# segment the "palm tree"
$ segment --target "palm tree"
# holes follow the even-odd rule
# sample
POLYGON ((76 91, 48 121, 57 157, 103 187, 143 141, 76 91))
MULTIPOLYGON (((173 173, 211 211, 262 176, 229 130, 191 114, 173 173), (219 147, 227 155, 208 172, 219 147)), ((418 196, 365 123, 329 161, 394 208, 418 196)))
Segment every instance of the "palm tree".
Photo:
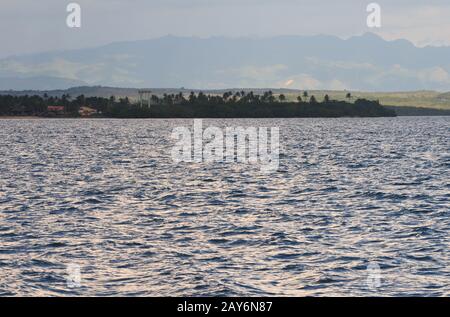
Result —
POLYGON ((174 103, 179 104, 182 102, 183 98, 183 96, 181 92, 177 93, 176 95, 172 94, 172 98, 174 103))
MULTIPOLYGON (((255 96, 253 92, 254 91, 250 91, 247 95, 250 102, 253 102, 255 100, 255 96)), ((259 98, 259 94, 257 97, 259 98)))
POLYGON ((84 94, 80 95, 75 99, 79 107, 80 106, 85 106, 86 100, 85 96, 83 95, 84 94))
POLYGON ((304 91, 303 96, 305 99, 305 101, 308 97, 308 92, 306 91, 304 91))
POLYGON ((269 96, 269 101, 270 103, 274 103, 275 101, 275 97, 272 95, 269 96))
POLYGON ((126 98, 119 98, 119 103, 123 105, 129 105, 130 103, 128 97, 124 97, 126 98))
POLYGON ((206 103, 208 102, 208 98, 201 90, 198 94, 197 98, 198 102, 202 103, 206 103))
POLYGON ((159 104, 160 102, 159 97, 155 95, 152 95, 151 98, 151 102, 154 104, 159 104))
POLYGON ((195 91, 194 93, 192 90, 189 96, 189 101, 190 103, 194 103, 196 99, 195 91))

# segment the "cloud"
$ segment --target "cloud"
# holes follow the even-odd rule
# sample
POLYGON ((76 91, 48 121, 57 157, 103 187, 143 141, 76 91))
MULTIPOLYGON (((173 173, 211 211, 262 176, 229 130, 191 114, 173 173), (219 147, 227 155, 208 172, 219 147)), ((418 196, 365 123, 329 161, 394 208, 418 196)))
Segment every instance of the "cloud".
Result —
POLYGON ((423 89, 444 90, 448 90, 448 86, 450 85, 450 76, 448 72, 441 67, 435 67, 416 69, 412 69, 399 65, 393 65, 392 67, 386 68, 379 68, 375 73, 370 76, 365 76, 364 83, 374 87, 382 87, 387 85, 391 85, 399 90, 399 87, 405 87, 405 90, 409 90, 408 85, 413 84, 422 88, 423 89))
POLYGON ((350 90, 351 88, 349 87, 343 82, 339 80, 335 79, 333 79, 329 84, 329 89, 334 90, 350 90))
POLYGON ((429 70, 426 78, 432 82, 434 82, 444 84, 450 84, 450 77, 447 71, 441 67, 434 67, 429 70))
POLYGON ((342 90, 349 89, 348 85, 342 81, 337 79, 327 80, 320 80, 310 75, 306 74, 298 74, 300 75, 291 76, 288 80, 275 83, 274 87, 295 89, 306 90, 342 90))
POLYGON ((293 84, 294 84, 295 81, 292 79, 288 79, 290 80, 287 80, 284 84, 285 87, 289 87, 293 84))
POLYGON ((0 62, 0 71, 5 73, 20 74, 29 76, 44 75, 62 77, 70 79, 78 79, 78 73, 84 70, 88 70, 92 73, 93 70, 98 68, 101 65, 83 65, 85 64, 71 62, 63 59, 57 58, 50 62, 39 63, 35 64, 29 63, 25 63, 10 59, 4 60, 0 62))
POLYGON ((322 82, 315 78, 307 74, 299 74, 294 76, 290 76, 288 80, 284 80, 276 82, 274 86, 275 87, 285 88, 298 89, 309 89, 307 90, 321 89, 323 86, 322 82))
POLYGON ((450 5, 448 1, 413 1, 411 4, 409 3, 402 6, 387 6, 383 11, 382 20, 383 18, 383 26, 378 33, 387 39, 407 39, 419 46, 435 45, 439 46, 446 45, 450 45, 450 21, 448 17, 450 16, 450 5))

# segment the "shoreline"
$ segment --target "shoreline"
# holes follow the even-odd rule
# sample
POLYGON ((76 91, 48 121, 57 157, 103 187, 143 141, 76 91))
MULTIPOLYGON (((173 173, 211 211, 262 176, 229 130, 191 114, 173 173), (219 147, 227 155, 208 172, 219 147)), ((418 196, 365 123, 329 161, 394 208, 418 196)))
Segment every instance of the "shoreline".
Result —
POLYGON ((40 119, 45 117, 33 116, 0 116, 0 119, 40 119))
POLYGON ((386 116, 351 116, 331 117, 327 116, 319 117, 51 117, 29 116, 0 116, 0 120, 65 120, 69 119, 74 120, 187 120, 192 119, 219 120, 255 119, 259 120, 264 119, 368 119, 387 118, 420 117, 446 117, 450 116, 448 113, 443 115, 408 115, 386 116))

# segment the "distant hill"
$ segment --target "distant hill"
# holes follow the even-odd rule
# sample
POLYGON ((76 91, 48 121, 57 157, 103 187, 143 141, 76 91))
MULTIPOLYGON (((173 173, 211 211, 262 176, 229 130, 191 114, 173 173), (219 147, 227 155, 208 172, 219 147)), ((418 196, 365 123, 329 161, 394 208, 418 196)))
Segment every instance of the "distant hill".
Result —
POLYGON ((97 85, 121 87, 182 87, 204 89, 219 89, 231 87, 254 87, 261 88, 272 87, 296 89, 322 90, 394 91, 428 90, 447 91, 450 86, 450 47, 432 47, 418 48, 406 40, 388 41, 369 33, 344 40, 333 36, 282 36, 267 38, 234 38, 216 37, 204 39, 192 37, 180 37, 168 36, 156 39, 128 42, 120 42, 93 48, 52 52, 11 57, 0 60, 0 77, 8 78, 0 89, 57 89, 83 85, 93 86, 97 85), (79 82, 73 85, 65 78, 79 82))
MULTIPOLYGON (((352 99, 362 98, 370 100, 379 100, 381 104, 386 105, 404 107, 432 108, 437 109, 445 109, 450 110, 450 93, 443 94, 435 91, 418 91, 396 92, 369 92, 351 91, 352 99)), ((319 101, 323 98, 326 93, 331 97, 338 100, 347 100, 346 96, 349 91, 312 91, 311 94, 315 94, 319 101)), ((296 99, 296 94, 287 96, 296 99)))

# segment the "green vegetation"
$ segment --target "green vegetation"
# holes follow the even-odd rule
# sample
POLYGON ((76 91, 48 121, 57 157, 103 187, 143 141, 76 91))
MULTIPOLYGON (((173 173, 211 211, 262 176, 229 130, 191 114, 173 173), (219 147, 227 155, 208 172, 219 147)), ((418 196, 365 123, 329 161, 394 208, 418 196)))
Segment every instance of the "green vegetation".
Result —
POLYGON ((93 108, 100 114, 105 114, 115 107, 125 107, 131 104, 128 98, 122 98, 116 101, 115 97, 106 98, 96 97, 85 97, 84 94, 72 99, 70 95, 63 94, 61 97, 50 97, 45 94, 41 97, 36 95, 30 96, 27 95, 23 96, 0 95, 0 116, 30 116, 53 117, 78 117, 80 109, 88 106, 93 108), (62 110, 54 110, 54 108, 62 110))
POLYGON ((219 95, 207 95, 202 92, 197 93, 192 92, 186 96, 182 93, 159 96, 153 95, 151 99, 151 107, 130 102, 129 97, 121 98, 117 100, 113 97, 108 98, 79 96, 74 98, 64 94, 60 97, 36 96, 16 96, 4 95, 0 96, 0 115, 6 116, 11 115, 15 116, 76 117, 83 114, 83 108, 92 109, 93 116, 121 118, 248 118, 314 117, 366 117, 395 116, 395 111, 384 108, 378 101, 370 101, 358 98, 354 103, 332 100, 327 94, 320 102, 316 97, 305 92, 304 98, 310 96, 309 101, 305 101, 299 96, 296 102, 289 102, 284 94, 274 95, 272 91, 266 91, 261 96, 252 92, 238 91, 234 93, 230 91, 219 95))
MULTIPOLYGON (((353 102, 359 99, 365 99, 374 101, 377 100, 384 105, 403 107, 411 107, 450 110, 450 93, 441 93, 433 91, 396 92, 359 92, 337 91, 328 91, 321 90, 317 91, 310 91, 309 93, 315 95, 319 100, 323 99, 325 95, 329 95, 331 99, 342 101, 353 102)), ((288 100, 293 101, 297 100, 298 92, 293 92, 291 93, 285 94, 288 100)))
MULTIPOLYGON (((450 93, 443 93, 431 91, 391 92, 372 92, 344 91, 314 90, 308 91, 288 89, 272 89, 273 95, 278 99, 282 94, 287 99, 283 102, 298 102, 299 97, 304 101, 309 101, 310 95, 314 95, 317 100, 323 100, 325 95, 329 95, 331 100, 344 101, 352 103, 359 99, 365 99, 373 101, 378 101, 383 105, 389 106, 408 107, 439 109, 445 109, 450 110, 450 93)), ((96 86, 88 86, 84 87, 76 87, 65 90, 37 91, 0 91, 0 95, 27 96, 38 95, 42 97, 46 95, 60 98, 64 95, 76 96, 83 95, 87 97, 99 97, 108 98, 113 94, 117 99, 129 97, 130 102, 136 102, 138 99, 138 89, 128 88, 120 88, 96 86)), ((159 89, 152 89, 153 93, 158 96, 177 94, 181 92, 184 96, 188 96, 191 90, 182 89, 159 89)), ((221 96, 230 90, 210 90, 203 92, 207 94, 221 96)), ((268 89, 244 89, 245 93, 254 92, 252 93, 262 95, 268 89)), ((241 92, 243 89, 231 89, 231 93, 241 92)), ((194 90, 197 95, 200 91, 194 90)))

